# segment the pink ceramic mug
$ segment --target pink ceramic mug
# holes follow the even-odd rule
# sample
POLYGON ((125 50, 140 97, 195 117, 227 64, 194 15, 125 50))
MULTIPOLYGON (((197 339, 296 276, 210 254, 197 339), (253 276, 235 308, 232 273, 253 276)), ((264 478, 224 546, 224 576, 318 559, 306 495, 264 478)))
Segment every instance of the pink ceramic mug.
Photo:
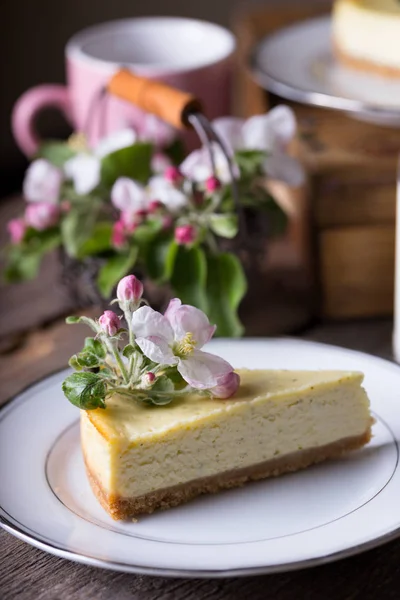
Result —
POLYGON ((230 78, 233 53, 235 49, 235 38, 229 31, 215 24, 190 19, 167 17, 147 17, 115 21, 94 26, 75 35, 66 45, 67 86, 57 85, 40 85, 25 92, 16 103, 12 115, 12 129, 17 144, 28 157, 37 151, 40 140, 35 128, 35 117, 45 107, 58 107, 76 130, 83 131, 88 137, 91 144, 95 144, 99 137, 128 126, 137 126, 143 113, 137 108, 120 99, 110 96, 100 110, 96 99, 114 73, 125 66, 140 75, 161 81, 194 94, 202 101, 206 113, 211 119, 230 113, 230 78))

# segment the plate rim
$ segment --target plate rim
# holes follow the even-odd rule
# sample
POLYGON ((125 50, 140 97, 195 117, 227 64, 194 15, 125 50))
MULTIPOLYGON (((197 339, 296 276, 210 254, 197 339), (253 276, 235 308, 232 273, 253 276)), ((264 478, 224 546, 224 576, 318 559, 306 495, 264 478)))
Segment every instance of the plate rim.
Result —
POLYGON ((282 80, 268 72, 268 70, 260 64, 259 57, 262 49, 282 34, 301 28, 311 23, 329 23, 332 18, 330 14, 305 19, 281 28, 262 38, 249 53, 247 62, 251 72, 258 84, 265 89, 292 101, 299 102, 309 105, 324 107, 344 112, 362 115, 372 118, 388 118, 400 120, 400 109, 386 108, 384 106, 325 92, 306 90, 282 80))
MULTIPOLYGON (((60 558, 64 558, 76 563, 85 564, 92 567, 101 568, 118 572, 132 573, 153 576, 177 578, 213 578, 240 577, 289 572, 323 565, 354 556, 364 552, 381 546, 400 537, 400 526, 373 539, 336 552, 313 558, 274 565, 228 569, 204 570, 148 567, 91 557, 85 554, 70 550, 66 550, 44 539, 36 532, 30 534, 9 520, 5 514, 12 518, 0 504, 0 527, 10 534, 34 547, 60 558)), ((297 343, 301 345, 322 346, 336 350, 343 350, 351 354, 372 358, 387 365, 396 370, 400 370, 400 364, 392 360, 361 351, 348 348, 338 345, 287 336, 265 338, 250 337, 246 338, 242 341, 251 342, 276 342, 285 341, 297 343)), ((0 416, 9 410, 11 405, 16 402, 31 389, 67 369, 63 367, 39 378, 32 383, 26 386, 18 393, 5 402, 0 408, 0 416)), ((215 342, 222 342, 230 338, 218 338, 215 342)))

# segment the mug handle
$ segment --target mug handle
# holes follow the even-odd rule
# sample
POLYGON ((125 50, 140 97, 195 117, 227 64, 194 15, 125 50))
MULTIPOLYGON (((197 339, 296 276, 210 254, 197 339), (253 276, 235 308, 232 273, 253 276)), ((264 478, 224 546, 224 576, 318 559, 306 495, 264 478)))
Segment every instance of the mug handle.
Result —
POLYGON ((69 93, 67 87, 62 85, 39 85, 27 91, 19 98, 14 106, 12 113, 12 129, 13 135, 17 144, 23 153, 28 157, 34 155, 38 150, 40 142, 40 138, 36 131, 35 124, 35 119, 38 113, 47 107, 58 107, 70 123, 71 119, 71 107, 69 93))

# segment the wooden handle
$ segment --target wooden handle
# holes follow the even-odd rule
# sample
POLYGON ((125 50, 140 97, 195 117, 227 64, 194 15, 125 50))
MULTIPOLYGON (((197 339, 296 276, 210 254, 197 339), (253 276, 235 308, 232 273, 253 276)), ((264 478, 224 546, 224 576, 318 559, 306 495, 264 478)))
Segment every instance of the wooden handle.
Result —
POLYGON ((201 111, 201 105, 198 99, 191 94, 171 87, 163 83, 137 76, 127 70, 121 70, 114 75, 108 84, 107 89, 110 93, 118 97, 134 104, 145 111, 153 114, 177 128, 190 127, 188 117, 190 113, 201 111))

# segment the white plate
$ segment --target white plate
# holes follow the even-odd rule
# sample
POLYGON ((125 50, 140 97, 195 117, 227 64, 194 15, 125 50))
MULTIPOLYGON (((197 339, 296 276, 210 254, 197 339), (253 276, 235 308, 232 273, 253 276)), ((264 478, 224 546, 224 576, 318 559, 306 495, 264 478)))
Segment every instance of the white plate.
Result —
POLYGON ((256 80, 265 88, 285 98, 303 103, 322 106, 347 111, 356 117, 381 124, 400 126, 400 79, 396 80, 345 67, 335 59, 332 48, 331 17, 325 16, 298 23, 280 30, 264 39, 258 44, 251 57, 251 67, 256 80))
POLYGON ((398 440, 400 435, 400 368, 395 364, 368 355, 326 345, 287 339, 272 340, 218 340, 210 344, 211 349, 233 363, 236 367, 310 369, 355 369, 365 371, 365 383, 377 421, 372 442, 365 448, 342 459, 312 467, 305 471, 255 483, 213 496, 205 496, 175 509, 143 517, 136 523, 114 522, 103 510, 94 497, 85 476, 79 442, 78 411, 64 399, 59 385, 67 372, 58 373, 33 386, 7 405, 0 413, 0 518, 6 530, 33 545, 57 555, 88 564, 123 571, 176 576, 210 577, 235 576, 288 570, 326 562, 375 546, 399 534, 400 520, 400 480, 398 440))

